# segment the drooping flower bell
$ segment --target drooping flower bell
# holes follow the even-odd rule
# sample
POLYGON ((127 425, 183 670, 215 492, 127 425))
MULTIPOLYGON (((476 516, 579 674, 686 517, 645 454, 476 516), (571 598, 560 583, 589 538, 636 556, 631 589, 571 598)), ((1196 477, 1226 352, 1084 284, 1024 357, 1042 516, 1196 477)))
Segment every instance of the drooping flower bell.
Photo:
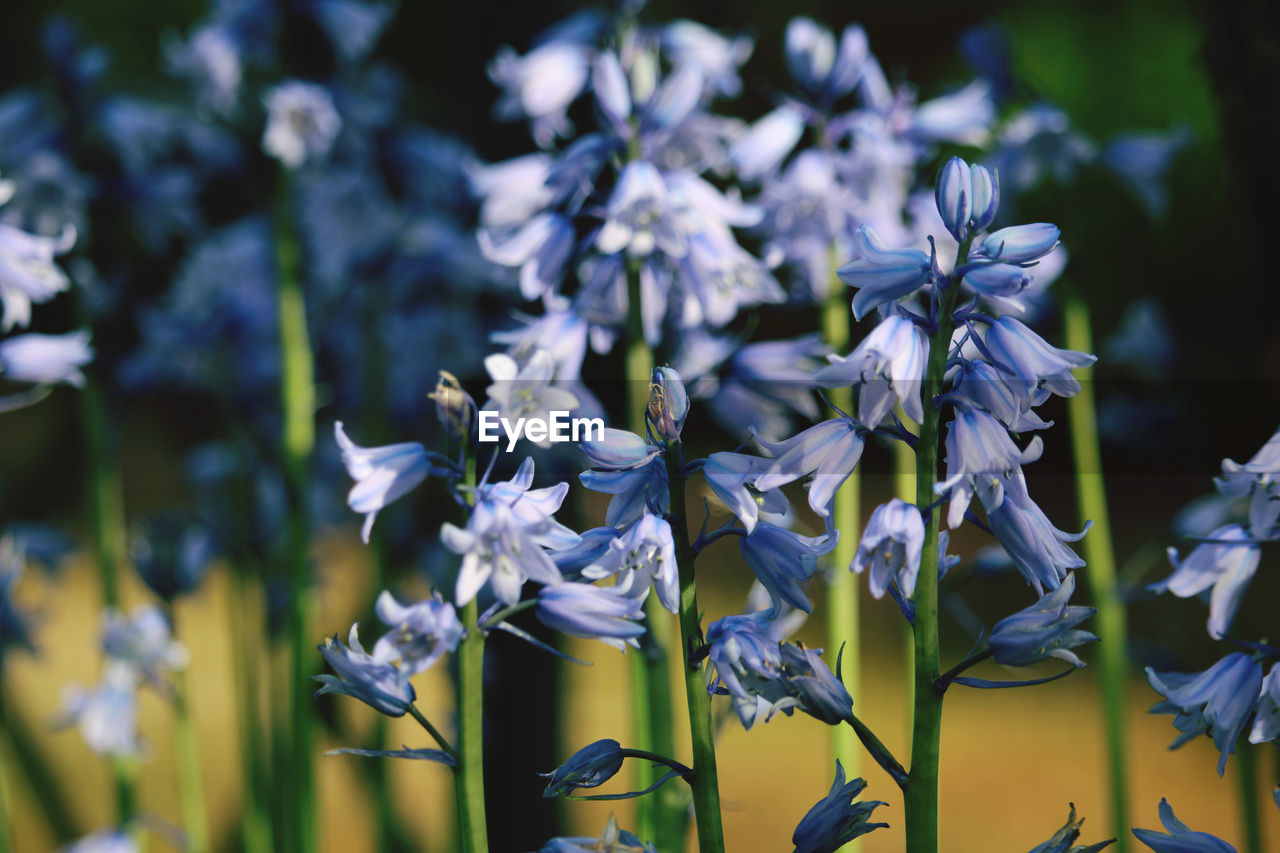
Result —
POLYGON ((913 596, 921 561, 925 532, 923 518, 918 508, 895 497, 889 502, 876 508, 867 524, 849 569, 859 574, 868 571, 870 591, 876 599, 882 598, 892 583, 896 583, 906 598, 913 596))
POLYGON ((1174 726, 1181 732, 1173 745, 1173 749, 1204 732, 1210 734, 1221 753, 1218 768, 1219 776, 1224 773, 1228 755, 1234 751, 1237 739, 1244 730, 1253 712, 1262 687, 1263 675, 1261 666, 1246 653, 1237 652, 1223 658, 1203 673, 1158 673, 1149 666, 1146 671, 1151 687, 1166 699, 1152 708, 1152 713, 1171 713, 1175 715, 1174 726))
POLYGON ((1159 817, 1167 832, 1163 833, 1153 830, 1136 828, 1131 831, 1142 843, 1157 853, 1236 853, 1236 849, 1226 842, 1208 833, 1193 831, 1176 817, 1166 799, 1162 798, 1159 808, 1159 817))
POLYGON ((880 801, 854 802, 867 786, 862 777, 846 782, 844 768, 837 759, 834 782, 828 794, 808 811, 798 824, 793 834, 794 853, 834 853, 850 841, 879 828, 887 828, 889 824, 869 822, 874 809, 887 804, 880 801))
POLYGON ((1098 637, 1089 632, 1075 629, 1078 624, 1096 613, 1095 607, 1068 606, 1068 602, 1075 589, 1075 574, 1068 574, 1057 590, 1028 607, 1002 620, 995 625, 988 641, 996 662, 1009 666, 1029 666, 1051 657, 1063 660, 1079 668, 1085 665, 1071 650, 1085 643, 1097 641, 1098 637))

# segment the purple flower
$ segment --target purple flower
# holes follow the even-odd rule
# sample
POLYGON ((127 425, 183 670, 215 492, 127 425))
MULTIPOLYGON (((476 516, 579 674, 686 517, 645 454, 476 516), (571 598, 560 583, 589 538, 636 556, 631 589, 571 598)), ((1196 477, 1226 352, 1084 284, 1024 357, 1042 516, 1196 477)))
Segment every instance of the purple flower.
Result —
POLYGON ((1153 690, 1166 698, 1151 709, 1153 713, 1171 713, 1175 715, 1174 725, 1181 733, 1171 747, 1176 748, 1192 738, 1206 732, 1210 734, 1221 753, 1218 770, 1220 776, 1224 773, 1228 755, 1235 750, 1235 744, 1253 712, 1262 687, 1263 677, 1261 666, 1246 653, 1236 652, 1222 659, 1202 673, 1158 673, 1148 666, 1146 673, 1153 690))
POLYGON ((1068 602, 1075 589, 1075 574, 1068 574, 1055 591, 1028 607, 998 622, 990 633, 989 644, 995 661, 1008 666, 1029 666, 1051 657, 1063 660, 1079 668, 1085 665, 1070 649, 1099 639, 1090 632, 1074 629, 1077 624, 1097 613, 1095 607, 1068 607, 1068 602))
POLYGON ((375 643, 372 655, 378 661, 394 664, 410 677, 428 669, 446 653, 454 651, 466 633, 457 616, 454 606, 444 601, 438 594, 408 606, 401 605, 390 592, 384 590, 376 601, 375 608, 379 619, 391 629, 375 643))
POLYGON ((774 460, 731 452, 718 452, 708 457, 702 471, 708 485, 725 506, 738 518, 749 534, 754 531, 762 508, 767 512, 785 512, 788 504, 780 492, 760 489, 752 482, 773 466, 774 460))
POLYGON ((879 828, 887 828, 889 824, 869 822, 873 811, 886 803, 879 801, 852 802, 862 793, 866 786, 864 779, 858 778, 846 783, 844 769, 837 759, 834 782, 828 794, 808 811, 794 830, 792 842, 795 846, 794 853, 834 853, 850 841, 879 828))
POLYGON ((775 457, 756 479, 755 486, 759 491, 765 492, 813 473, 808 500, 811 508, 820 515, 827 516, 835 493, 850 475, 859 462, 864 444, 854 421, 847 417, 822 422, 789 439, 776 443, 764 441, 757 436, 757 442, 775 457))
POLYGON ((265 94, 263 100, 268 112, 267 122, 262 141, 263 150, 290 169, 297 169, 309 161, 321 160, 328 154, 342 127, 342 122, 329 91, 322 86, 298 81, 289 81, 273 88, 265 94))
POLYGON ((1167 801, 1162 798, 1159 808, 1159 816, 1167 832, 1163 833, 1152 830, 1135 828, 1131 831, 1142 843, 1157 853, 1238 853, 1234 847, 1218 838, 1207 833, 1194 831, 1177 819, 1167 801))
POLYGON ((929 338, 913 321, 898 315, 890 315, 878 324, 848 357, 829 356, 830 365, 816 372, 815 379, 824 387, 829 388, 858 385, 858 418, 867 428, 874 429, 886 418, 896 402, 901 404, 906 415, 916 422, 923 421, 921 391, 929 350, 929 338))
POLYGON ((85 379, 80 369, 93 359, 93 351, 89 344, 90 333, 86 330, 56 336, 29 332, 0 341, 0 375, 11 381, 51 384, 63 382, 78 387, 83 386, 85 379))
POLYGON ((884 304, 898 301, 914 293, 932 280, 934 275, 934 259, 921 251, 913 249, 891 250, 875 231, 865 224, 859 226, 853 237, 856 259, 837 269, 839 279, 858 289, 852 304, 854 316, 859 322, 870 311, 884 304))
POLYGON ((621 769, 625 756, 620 744, 614 739, 601 739, 579 750, 562 765, 550 773, 538 774, 550 779, 543 793, 544 797, 571 795, 576 789, 598 787, 611 779, 621 769))
POLYGON ((584 583, 567 582, 547 585, 540 589, 538 594, 537 615, 539 620, 553 629, 572 636, 598 640, 622 650, 628 645, 638 648, 638 638, 645 633, 643 599, 629 594, 629 590, 621 584, 610 587, 600 587, 584 583))
POLYGON ((404 443, 368 448, 357 446, 347 436, 340 420, 334 426, 336 439, 342 451, 343 462, 350 476, 356 481, 348 495, 348 504, 352 510, 365 515, 361 538, 368 544, 373 524, 379 511, 418 486, 429 474, 442 472, 433 464, 433 457, 420 443, 404 443))
POLYGON ((381 713, 395 717, 403 716, 416 700, 416 693, 405 670, 369 655, 359 643, 358 625, 353 625, 349 632, 348 645, 344 645, 334 636, 317 648, 335 673, 312 676, 323 684, 315 695, 330 693, 350 696, 363 702, 381 713))
POLYGON ((780 611, 784 603, 810 614, 813 607, 799 584, 812 577, 817 567, 818 558, 831 552, 836 547, 838 532, 831 530, 820 537, 808 537, 772 524, 760 522, 750 534, 740 539, 740 551, 756 577, 769 593, 775 611, 780 611))
POLYGON ((1150 587, 1155 592, 1169 592, 1182 599, 1198 595, 1211 587, 1208 631, 1211 637, 1219 640, 1230 626, 1244 594, 1258 567, 1261 557, 1261 548, 1239 524, 1228 524, 1215 529, 1207 538, 1217 541, 1200 543, 1185 559, 1180 559, 1178 552, 1173 546, 1168 549, 1168 557, 1175 570, 1168 578, 1150 587))
POLYGON ((1280 663, 1275 663, 1263 682, 1262 690, 1257 702, 1255 722, 1249 737, 1250 742, 1255 744, 1280 739, 1280 663))
POLYGON ((923 518, 918 508, 895 497, 890 502, 878 506, 869 519, 849 568, 860 575, 869 568, 869 587, 874 598, 880 599, 894 582, 908 599, 913 596, 920 565, 925 533, 923 518))
POLYGON ((679 568, 676 561, 674 541, 670 525, 664 518, 646 513, 624 533, 613 541, 605 552, 591 565, 583 569, 583 576, 592 580, 615 576, 621 591, 643 601, 652 585, 663 607, 674 614, 679 611, 679 568))

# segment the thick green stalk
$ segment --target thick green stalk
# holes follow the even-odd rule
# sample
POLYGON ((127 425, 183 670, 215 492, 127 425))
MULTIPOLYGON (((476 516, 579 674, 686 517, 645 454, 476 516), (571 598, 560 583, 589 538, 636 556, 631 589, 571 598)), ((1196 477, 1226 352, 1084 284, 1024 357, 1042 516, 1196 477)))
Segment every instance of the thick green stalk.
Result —
POLYGON ((294 849, 300 853, 310 853, 316 849, 316 813, 315 809, 313 687, 308 677, 318 668, 310 628, 311 597, 309 552, 310 532, 307 503, 310 462, 315 443, 315 396, 313 355, 307 327, 305 302, 301 279, 300 248, 292 225, 288 182, 282 186, 277 221, 278 302, 281 360, 282 455, 289 499, 286 554, 290 585, 288 629, 291 648, 291 685, 289 807, 294 849))
MULTIPOLYGON (((10 834, 13 826, 10 816, 12 810, 7 799, 10 795, 10 788, 8 784, 8 756, 4 747, 8 744, 0 744, 0 853, 9 853, 13 848, 10 834)), ((3 688, 4 680, 3 658, 0 658, 0 731, 8 732, 7 710, 3 688)))
MULTIPOLYGON (((474 598, 461 609, 462 621, 467 633, 458 647, 459 680, 458 695, 459 738, 458 747, 458 764, 455 771, 460 822, 459 832, 464 853, 488 853, 486 806, 484 795, 483 732, 483 675, 485 635, 478 625, 478 603, 474 598)), ((473 503, 476 474, 474 456, 468 452, 466 462, 467 500, 473 503)))
MULTIPOLYGON (((185 853, 207 853, 210 849, 208 822, 205 805, 197 729, 191 713, 190 695, 185 670, 173 674, 174 722, 174 733, 180 805, 186 842, 185 853)), ((172 631, 177 634, 174 607, 171 605, 167 608, 172 631)))
MULTIPOLYGON (((895 442, 894 447, 894 491, 897 498, 911 503, 915 498, 916 480, 916 458, 913 449, 904 442, 895 442)), ((909 755, 911 751, 912 720, 912 710, 914 706, 914 638, 912 625, 904 620, 901 624, 904 656, 904 671, 907 675, 905 694, 905 746, 904 753, 909 755)), ((906 418, 905 413, 899 411, 899 416, 908 430, 915 430, 919 427, 906 418)))
MULTIPOLYGON (((653 595, 646 602, 646 634, 638 654, 630 655, 634 698, 635 728, 633 739, 637 748, 674 758, 673 706, 667 658, 672 633, 670 616, 653 595)), ((654 356, 644 336, 641 307, 640 263, 633 259, 628 263, 628 319, 626 347, 627 417, 629 429, 640 436, 646 435, 646 415, 654 356)), ((682 788, 666 784, 651 796, 640 798, 637 803, 637 829, 642 839, 651 840, 659 850, 679 850, 683 848, 686 800, 682 788)), ((639 788, 647 787, 657 780, 663 769, 640 763, 637 768, 639 788)))
POLYGON ((702 661, 695 662, 691 653, 699 649, 703 642, 696 591, 695 557, 689 540, 684 478, 679 473, 678 443, 673 442, 667 446, 667 466, 670 489, 670 520, 679 570, 680 596, 681 661, 684 674, 693 756, 693 777, 691 781, 699 852, 704 853, 723 853, 724 845, 713 728, 706 674, 702 661))
MULTIPOLYGON (((930 340, 930 349, 923 390, 924 421, 921 426, 916 454, 916 503, 921 508, 933 506, 927 516, 921 562, 915 592, 914 659, 913 687, 914 697, 911 761, 905 793, 906 853, 938 853, 938 795, 942 694, 933 684, 940 674, 938 599, 938 539, 941 514, 934 493, 938 470, 938 448, 941 437, 941 409, 933 400, 943 391, 943 381, 953 327, 952 317, 958 284, 942 292, 939 298, 938 325, 930 340)), ((966 258, 970 240, 961 245, 959 258, 966 258)))
MULTIPOLYGON (((843 648, 842 678, 855 706, 859 708, 861 676, 859 593, 857 578, 849 569, 857 549, 860 531, 860 470, 856 469, 834 496, 834 524, 839 533, 826 590, 826 645, 830 655, 843 648)), ((851 313, 847 288, 835 277, 836 257, 834 246, 830 253, 831 276, 828 285, 828 296, 823 308, 822 321, 825 343, 838 355, 847 355, 851 342, 851 313)), ((861 748, 852 730, 844 726, 832 726, 830 730, 831 747, 835 758, 840 761, 851 778, 861 775, 861 748)), ((852 412, 854 401, 852 388, 844 387, 830 391, 831 403, 846 413, 852 412)), ((856 839, 842 849, 852 851, 861 847, 856 839)))
MULTIPOLYGON (((1117 839, 1115 853, 1123 853, 1128 847, 1128 793, 1126 751, 1127 614, 1118 594, 1115 558, 1100 451, 1092 368, 1082 368, 1076 373, 1081 382, 1081 391, 1067 401, 1079 514, 1082 521, 1092 520, 1093 526, 1083 543, 1087 579, 1094 604, 1098 611, 1094 625, 1100 639, 1098 652, 1106 735, 1109 791, 1111 803, 1112 833, 1117 839)), ((1093 347, 1088 307, 1080 297, 1071 297, 1065 307, 1065 342, 1068 349, 1089 353, 1093 347)))
POLYGON ((1241 742, 1237 749, 1236 767, 1239 785, 1239 792, 1244 843, 1243 853, 1261 853, 1265 850, 1262 821, 1258 802, 1260 790, 1258 758, 1259 747, 1247 742, 1241 742))

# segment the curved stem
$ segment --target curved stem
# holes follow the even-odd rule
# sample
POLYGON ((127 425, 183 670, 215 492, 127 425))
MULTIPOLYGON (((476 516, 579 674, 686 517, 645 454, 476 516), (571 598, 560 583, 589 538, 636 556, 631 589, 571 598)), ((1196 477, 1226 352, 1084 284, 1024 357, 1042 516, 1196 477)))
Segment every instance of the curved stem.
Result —
MULTIPOLYGON (((941 410, 935 399, 943 392, 945 367, 953 328, 952 313, 959 288, 957 282, 938 295, 938 328, 932 333, 923 390, 924 415, 917 451, 916 504, 928 508, 921 562, 915 593, 916 617, 914 627, 914 701, 911 763, 905 793, 907 853, 938 853, 938 773, 941 727, 942 693, 934 686, 940 674, 938 600, 938 542, 941 513, 933 492, 938 470, 938 449, 941 436, 941 410)), ((971 238, 961 245, 958 257, 966 259, 971 238)))
POLYGON ((538 604, 538 598, 531 598, 509 606, 498 611, 491 616, 480 626, 482 630, 487 631, 505 620, 511 616, 534 607, 538 604))
POLYGON ((847 722, 859 740, 876 761, 879 766, 904 790, 908 779, 908 773, 873 732, 855 715, 852 715, 847 722))
POLYGON ((699 849, 700 853, 723 853, 724 845, 718 786, 718 778, 710 704, 706 675, 701 660, 695 661, 692 652, 703 646, 696 591, 695 556, 690 545, 684 480, 679 477, 677 443, 667 445, 666 457, 670 489, 670 521, 679 571, 680 595, 681 662, 684 675, 693 757, 693 778, 691 782, 699 849))
POLYGON ((415 705, 409 705, 409 713, 428 733, 436 742, 442 750, 456 760, 459 758, 458 753, 451 743, 444 737, 415 705))
POLYGON ((992 657, 993 651, 988 647, 982 651, 972 654, 941 675, 935 682, 936 689, 945 691, 946 687, 954 678, 973 666, 992 657))
POLYGON ((648 760, 675 770, 684 779, 691 782, 693 775, 693 769, 671 758, 643 750, 624 748, 619 751, 622 756, 648 760))
MULTIPOLYGON (((856 708, 860 702, 861 668, 859 594, 857 577, 849 570, 858 546, 861 512, 861 469, 855 469, 849 478, 836 492, 832 509, 834 525, 840 534, 831 558, 831 568, 826 587, 826 644, 829 649, 844 648, 842 678, 856 708)), ((830 274, 827 297, 822 314, 822 323, 825 341, 837 355, 846 355, 851 343, 851 313, 847 288, 835 275, 838 261, 834 244, 829 251, 830 274)), ((835 725, 830 731, 832 751, 851 777, 861 776, 861 751, 852 730, 835 725)), ((832 389, 829 394, 831 404, 845 412, 853 412, 854 398, 852 387, 832 389)), ((855 840, 843 849, 853 851, 860 846, 855 840)))
MULTIPOLYGON (((1124 853, 1128 847, 1128 787, 1126 751, 1127 614, 1118 593, 1114 552, 1101 458, 1091 368, 1082 368, 1078 374, 1081 390, 1067 402, 1080 521, 1093 520, 1093 526, 1082 544, 1086 563, 1085 576, 1098 613, 1094 622, 1100 639, 1098 651, 1102 686, 1111 805, 1112 833, 1117 838, 1116 853, 1124 853)), ((1092 348, 1090 320, 1087 306, 1079 297, 1072 297, 1065 306, 1065 342, 1068 349, 1089 352, 1092 348)))

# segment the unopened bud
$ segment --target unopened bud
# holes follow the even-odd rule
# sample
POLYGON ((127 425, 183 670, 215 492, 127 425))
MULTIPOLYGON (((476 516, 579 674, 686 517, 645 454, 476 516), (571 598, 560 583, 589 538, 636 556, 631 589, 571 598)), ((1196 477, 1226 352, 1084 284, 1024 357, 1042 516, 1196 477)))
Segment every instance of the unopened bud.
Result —
POLYGON ((465 440, 469 438, 476 410, 476 403, 462 388, 457 378, 449 372, 440 370, 436 390, 427 396, 435 402, 439 421, 451 439, 460 439, 465 440))
POLYGON ((689 402, 683 382, 676 371, 667 367, 658 367, 653 370, 649 392, 648 405, 648 420, 656 438, 666 443, 678 441, 688 412, 689 402))

